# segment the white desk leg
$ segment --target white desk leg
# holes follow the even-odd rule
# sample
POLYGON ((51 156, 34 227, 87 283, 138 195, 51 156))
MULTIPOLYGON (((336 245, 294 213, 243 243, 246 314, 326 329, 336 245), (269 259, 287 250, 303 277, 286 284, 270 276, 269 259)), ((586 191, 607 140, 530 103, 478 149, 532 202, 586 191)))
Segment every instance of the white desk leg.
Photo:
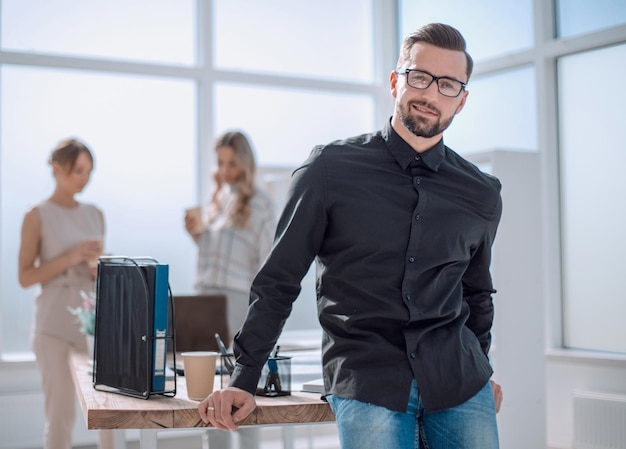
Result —
POLYGON ((118 429, 114 430, 114 448, 117 449, 126 449, 126 439, 125 430, 121 429, 118 429))
POLYGON ((294 427, 291 425, 284 425, 282 426, 283 438, 283 449, 293 449, 294 447, 294 427))
POLYGON ((314 447, 314 443, 313 430, 314 426, 312 425, 307 425, 308 435, 308 447, 309 449, 313 449, 314 447))
POLYGON ((98 440, 99 438, 98 447, 100 449, 126 449, 125 429, 103 429, 98 431, 98 440))
POLYGON ((157 435, 158 429, 140 429, 140 449, 157 449, 157 435))

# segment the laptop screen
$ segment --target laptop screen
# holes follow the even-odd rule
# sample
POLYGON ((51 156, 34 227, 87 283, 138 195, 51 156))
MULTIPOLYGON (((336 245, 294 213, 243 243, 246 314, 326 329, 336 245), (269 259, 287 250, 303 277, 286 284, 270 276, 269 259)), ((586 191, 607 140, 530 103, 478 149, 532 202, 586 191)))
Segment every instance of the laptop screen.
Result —
POLYGON ((229 332, 226 316, 226 296, 222 295, 174 295, 174 317, 175 321, 174 328, 175 334, 176 352, 193 351, 219 351, 215 337, 217 332, 224 341, 230 341, 229 332))

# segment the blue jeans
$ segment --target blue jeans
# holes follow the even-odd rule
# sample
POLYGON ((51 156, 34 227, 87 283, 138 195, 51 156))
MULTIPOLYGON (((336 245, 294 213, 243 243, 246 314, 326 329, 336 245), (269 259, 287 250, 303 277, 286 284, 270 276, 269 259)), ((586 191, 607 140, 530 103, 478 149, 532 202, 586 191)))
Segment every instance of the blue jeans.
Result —
POLYGON ((428 414, 424 409, 415 380, 413 380, 407 411, 405 413, 393 411, 383 407, 333 395, 328 395, 327 399, 336 417, 342 449, 379 449, 383 448, 404 449, 495 449, 499 447, 494 399, 489 381, 473 398, 464 403, 452 408, 428 414))

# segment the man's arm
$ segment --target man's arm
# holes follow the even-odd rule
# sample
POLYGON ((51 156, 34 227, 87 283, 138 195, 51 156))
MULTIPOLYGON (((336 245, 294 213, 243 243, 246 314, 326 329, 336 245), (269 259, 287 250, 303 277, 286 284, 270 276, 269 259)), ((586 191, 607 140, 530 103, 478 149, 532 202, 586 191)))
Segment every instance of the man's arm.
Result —
POLYGON ((237 363, 235 370, 231 377, 230 385, 254 393, 263 367, 270 353, 275 346, 284 325, 291 312, 293 303, 300 293, 301 282, 319 251, 325 233, 327 221, 325 202, 325 171, 320 149, 314 149, 310 157, 293 175, 285 207, 279 220, 273 247, 251 286, 251 302, 246 320, 241 330, 234 338, 234 347, 237 363))
POLYGON ((281 332, 301 288, 301 282, 318 252, 324 236, 327 221, 324 199, 324 166, 319 160, 320 149, 314 149, 308 161, 293 174, 287 201, 278 224, 274 246, 254 280, 251 289, 251 303, 245 323, 234 338, 234 348, 237 362, 229 384, 229 388, 213 393, 199 405, 200 417, 221 429, 236 429, 236 419, 242 419, 255 408, 254 395, 263 367, 281 332), (239 409, 233 415, 232 406, 239 409))
POLYGON ((477 337, 485 354, 489 352, 491 341, 491 330, 493 322, 494 310, 492 296, 496 291, 493 286, 490 270, 492 249, 502 211, 502 203, 499 190, 495 200, 494 211, 492 217, 486 224, 484 236, 480 245, 473 251, 469 265, 463 277, 463 296, 470 309, 470 314, 466 324, 477 337))

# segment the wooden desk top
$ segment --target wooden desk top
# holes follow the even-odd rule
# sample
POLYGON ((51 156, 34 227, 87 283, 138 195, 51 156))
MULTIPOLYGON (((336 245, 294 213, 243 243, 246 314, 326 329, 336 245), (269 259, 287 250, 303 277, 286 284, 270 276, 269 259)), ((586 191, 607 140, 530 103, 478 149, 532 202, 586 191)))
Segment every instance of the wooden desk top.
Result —
MULTIPOLYGON (((154 429, 208 427, 200 418, 197 409, 198 401, 188 400, 184 377, 177 376, 177 395, 172 398, 156 395, 146 400, 112 393, 95 390, 92 384, 91 366, 85 354, 73 354, 72 359, 72 372, 79 401, 88 429, 154 429)), ((273 398, 257 397, 257 409, 248 416, 240 425, 257 425, 332 422, 335 418, 328 404, 320 399, 320 394, 293 392, 290 396, 273 398)), ((218 377, 215 385, 219 385, 218 377)))

